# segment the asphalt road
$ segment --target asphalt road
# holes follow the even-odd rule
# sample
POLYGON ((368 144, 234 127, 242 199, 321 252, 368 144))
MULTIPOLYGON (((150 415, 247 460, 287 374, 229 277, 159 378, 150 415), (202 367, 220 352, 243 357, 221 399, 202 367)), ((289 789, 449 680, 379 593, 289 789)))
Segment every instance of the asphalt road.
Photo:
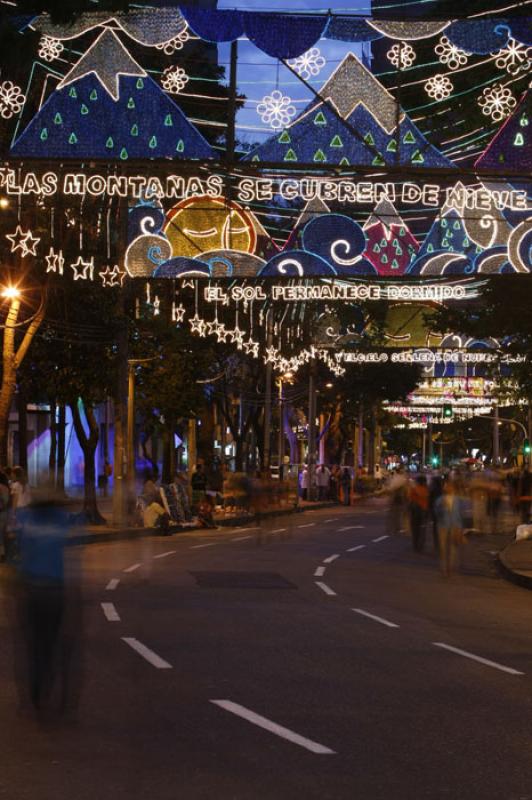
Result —
POLYGON ((531 700, 532 686, 531 595, 497 577, 487 541, 466 547, 463 572, 449 581, 440 578, 433 554, 414 554, 406 536, 387 536, 383 501, 372 501, 356 509, 332 508, 270 520, 263 529, 220 530, 71 549, 72 574, 79 574, 83 591, 84 621, 77 621, 84 652, 83 692, 77 721, 37 720, 18 714, 10 644, 13 621, 4 602, 0 623, 3 646, 0 655, 0 797, 9 800, 141 800, 314 800, 384 800, 434 798, 481 800, 529 800, 532 796, 531 700))

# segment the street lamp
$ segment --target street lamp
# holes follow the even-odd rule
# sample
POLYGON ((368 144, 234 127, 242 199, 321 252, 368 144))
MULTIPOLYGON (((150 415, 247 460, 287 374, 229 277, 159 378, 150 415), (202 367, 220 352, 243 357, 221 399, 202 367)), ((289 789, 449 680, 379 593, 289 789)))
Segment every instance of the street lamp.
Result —
POLYGON ((21 293, 18 287, 10 285, 3 288, 1 294, 1 296, 7 299, 12 300, 18 299, 20 297, 21 293))

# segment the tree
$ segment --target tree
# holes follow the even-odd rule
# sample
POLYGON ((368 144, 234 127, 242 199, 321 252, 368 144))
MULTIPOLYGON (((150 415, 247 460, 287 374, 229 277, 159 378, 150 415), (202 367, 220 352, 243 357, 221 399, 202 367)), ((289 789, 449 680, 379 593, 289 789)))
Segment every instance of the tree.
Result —
POLYGON ((7 285, 2 294, 5 316, 2 351, 2 379, 0 389, 0 464, 6 465, 8 460, 7 446, 8 442, 8 425, 9 415, 15 392, 17 379, 17 372, 21 367, 31 344, 44 318, 46 304, 44 295, 41 296, 40 301, 36 309, 32 312, 31 308, 23 308, 23 291, 12 285, 7 285))

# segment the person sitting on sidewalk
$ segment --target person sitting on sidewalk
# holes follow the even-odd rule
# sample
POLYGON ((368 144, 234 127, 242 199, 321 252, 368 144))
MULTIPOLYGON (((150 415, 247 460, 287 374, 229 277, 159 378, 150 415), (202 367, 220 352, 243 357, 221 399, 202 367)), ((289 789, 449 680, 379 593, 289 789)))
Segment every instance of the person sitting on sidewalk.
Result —
POLYGON ((167 534, 169 530, 169 523, 170 517, 164 506, 164 502, 160 490, 149 475, 144 483, 141 497, 144 505, 143 512, 143 522, 144 526, 149 528, 160 527, 163 533, 167 534))
POLYGON ((198 510, 198 521, 201 526, 206 528, 215 529, 218 527, 215 522, 213 514, 213 506, 210 497, 204 497, 204 499, 200 502, 198 510))

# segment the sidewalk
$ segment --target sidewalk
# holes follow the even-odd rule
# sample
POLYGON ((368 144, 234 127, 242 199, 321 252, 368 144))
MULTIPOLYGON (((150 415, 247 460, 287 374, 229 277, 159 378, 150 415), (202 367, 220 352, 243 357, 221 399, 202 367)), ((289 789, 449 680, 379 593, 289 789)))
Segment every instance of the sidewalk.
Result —
MULTIPOLYGON (((161 536, 160 529, 129 526, 119 527, 108 524, 102 525, 80 525, 69 538, 69 545, 83 545, 114 541, 120 541, 150 536, 161 536)), ((334 501, 300 501, 297 507, 282 506, 273 508, 269 511, 261 514, 261 519, 265 519, 336 506, 334 501)), ((218 528, 242 526, 257 520, 257 514, 236 512, 232 513, 215 514, 214 518, 218 528)), ((171 525, 170 534, 204 531, 208 535, 213 529, 191 524, 189 525, 171 525)), ((112 497, 102 497, 98 499, 99 512, 108 520, 112 520, 112 497)), ((73 498, 72 505, 72 512, 80 511, 82 507, 81 500, 77 503, 77 498, 73 498)))

